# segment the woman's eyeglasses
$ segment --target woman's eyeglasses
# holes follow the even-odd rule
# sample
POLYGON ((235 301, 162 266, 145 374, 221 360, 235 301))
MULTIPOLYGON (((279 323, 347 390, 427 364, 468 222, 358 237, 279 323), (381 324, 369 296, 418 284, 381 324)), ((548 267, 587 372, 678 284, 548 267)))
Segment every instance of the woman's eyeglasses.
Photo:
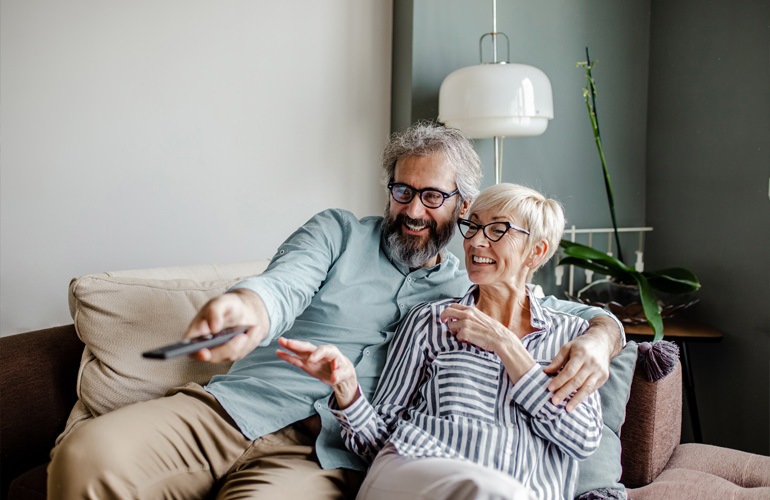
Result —
POLYGON ((484 225, 478 224, 467 219, 459 218, 457 222, 460 232, 465 239, 472 239, 480 229, 486 238, 490 241, 494 242, 499 241, 510 229, 528 235, 531 233, 527 230, 505 221, 494 222, 484 225))

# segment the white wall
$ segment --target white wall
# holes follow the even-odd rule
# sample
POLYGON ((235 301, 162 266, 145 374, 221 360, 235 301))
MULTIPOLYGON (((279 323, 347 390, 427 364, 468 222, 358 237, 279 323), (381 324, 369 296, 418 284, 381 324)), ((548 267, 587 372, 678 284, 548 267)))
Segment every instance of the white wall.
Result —
POLYGON ((87 273, 149 267, 238 261, 268 257, 291 231, 319 210, 329 207, 347 208, 358 215, 380 214, 386 197, 379 183, 379 156, 390 129, 391 3, 375 0, 222 1, 184 0, 105 2, 94 0, 2 0, 0 7, 0 127, 1 137, 0 314, 2 335, 69 322, 66 295, 70 278, 87 273))

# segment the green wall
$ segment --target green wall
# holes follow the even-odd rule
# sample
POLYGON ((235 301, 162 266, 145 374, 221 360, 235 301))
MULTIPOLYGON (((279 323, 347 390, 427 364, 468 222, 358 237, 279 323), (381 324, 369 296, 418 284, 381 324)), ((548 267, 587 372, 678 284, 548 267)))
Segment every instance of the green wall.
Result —
MULTIPOLYGON (((768 402, 770 278, 768 252, 768 171, 770 148, 768 89, 768 1, 665 1, 553 0, 546 2, 502 0, 497 2, 497 28, 511 39, 510 61, 535 65, 547 73, 553 86, 555 117, 542 137, 505 139, 503 181, 527 184, 563 202, 569 223, 581 227, 609 227, 610 221, 598 158, 581 94, 586 79, 575 62, 585 60, 585 46, 590 48, 598 90, 598 112, 605 152, 615 192, 618 221, 621 226, 652 225, 655 229, 645 242, 647 267, 688 266, 701 276, 705 290, 692 315, 725 331, 722 343, 690 347, 705 442, 767 454, 770 448, 768 402), (715 124, 714 112, 726 112, 725 119, 715 124), (736 230, 746 242, 736 246, 736 230)), ((401 130, 418 119, 436 119, 440 83, 453 70, 479 63, 479 37, 492 30, 492 0, 394 0, 392 129, 401 130)), ((492 139, 481 139, 475 142, 484 164, 485 186, 494 183, 492 139)), ((552 292, 552 265, 536 278, 552 292)), ((686 414, 683 440, 692 439, 686 414)), ((462 253, 456 240, 451 250, 462 253)))

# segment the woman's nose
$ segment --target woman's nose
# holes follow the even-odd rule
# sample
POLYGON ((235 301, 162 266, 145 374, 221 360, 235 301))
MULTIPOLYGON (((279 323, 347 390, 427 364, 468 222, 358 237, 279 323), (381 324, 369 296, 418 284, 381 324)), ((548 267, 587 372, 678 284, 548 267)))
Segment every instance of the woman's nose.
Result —
POLYGON ((489 246, 489 240, 485 235, 482 229, 480 229, 468 240, 472 246, 476 247, 485 246, 489 246))

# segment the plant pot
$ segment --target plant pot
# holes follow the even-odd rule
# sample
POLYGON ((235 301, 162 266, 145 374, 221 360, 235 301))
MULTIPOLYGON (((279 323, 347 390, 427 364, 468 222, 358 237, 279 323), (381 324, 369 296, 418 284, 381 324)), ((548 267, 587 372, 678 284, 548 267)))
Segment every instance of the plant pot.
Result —
MULTIPOLYGON (((647 323, 639 296, 638 286, 620 283, 609 279, 594 281, 578 291, 576 295, 566 294, 569 299, 584 304, 603 308, 611 312, 622 322, 628 324, 643 324, 647 323)), ((694 293, 680 294, 667 294, 655 291, 660 313, 663 319, 672 317, 693 305, 699 300, 694 293)))

